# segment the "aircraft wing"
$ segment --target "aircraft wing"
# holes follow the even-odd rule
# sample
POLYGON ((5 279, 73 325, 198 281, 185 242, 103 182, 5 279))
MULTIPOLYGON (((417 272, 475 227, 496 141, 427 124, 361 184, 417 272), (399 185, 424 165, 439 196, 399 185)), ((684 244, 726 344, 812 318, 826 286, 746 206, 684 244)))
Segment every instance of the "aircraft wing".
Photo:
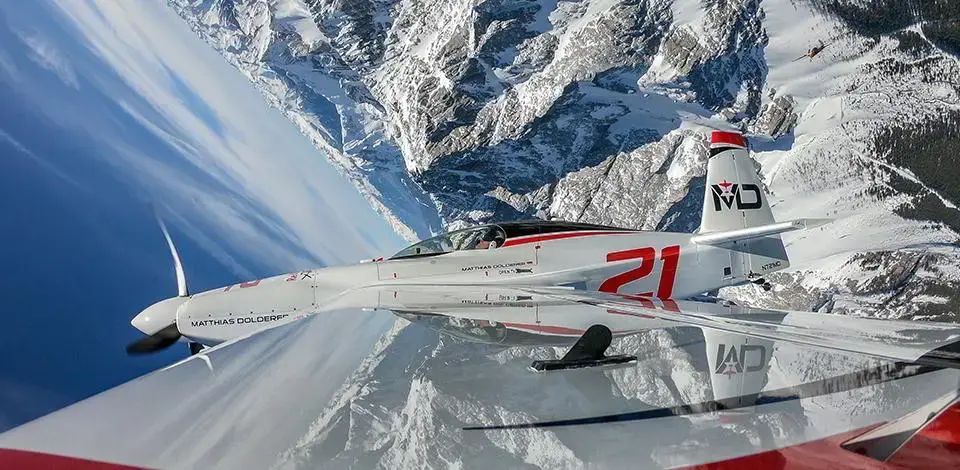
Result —
POLYGON ((960 325, 943 323, 887 320, 809 312, 776 310, 745 307, 727 303, 718 303, 689 300, 663 301, 626 295, 616 295, 598 292, 567 290, 552 288, 524 288, 528 292, 543 295, 555 299, 595 306, 606 311, 618 311, 633 315, 644 315, 680 325, 694 326, 766 339, 779 340, 818 348, 870 355, 885 359, 914 362, 939 367, 960 368, 960 325))
MULTIPOLYGON (((782 341, 824 350, 868 355, 887 360, 915 362, 925 365, 960 369, 960 325, 943 323, 887 320, 808 312, 765 309, 741 306, 730 303, 689 300, 668 300, 553 287, 513 287, 482 285, 399 285, 379 287, 378 307, 396 310, 414 310, 447 317, 482 318, 533 331, 545 328, 555 331, 568 330, 565 336, 578 337, 593 324, 607 325, 615 334, 636 331, 683 326, 691 326, 763 339, 782 341)), ((357 293, 369 295, 364 288, 357 293)))
POLYGON ((553 288, 419 285, 359 289, 306 318, 213 348, 0 435, 0 466, 29 468, 104 463, 156 468, 348 468, 582 466, 613 468, 722 468, 726 466, 831 465, 835 468, 930 468, 958 460, 960 370, 909 361, 955 343, 957 330, 947 325, 891 322, 882 328, 868 320, 844 322, 828 315, 752 310, 701 302, 668 303, 553 288), (528 370, 532 360, 558 358, 587 328, 601 323, 618 335, 610 351, 638 356, 628 366, 535 373, 528 370), (860 346, 890 341, 863 354, 850 352, 860 346), (413 322, 397 321, 394 313, 413 322))

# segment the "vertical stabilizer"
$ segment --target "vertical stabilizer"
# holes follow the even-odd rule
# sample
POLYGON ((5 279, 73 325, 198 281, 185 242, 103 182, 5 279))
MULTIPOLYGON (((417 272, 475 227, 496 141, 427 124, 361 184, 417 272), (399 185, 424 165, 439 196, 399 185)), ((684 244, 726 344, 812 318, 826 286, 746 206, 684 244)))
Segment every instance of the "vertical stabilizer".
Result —
POLYGON ((741 229, 774 223, 773 216, 752 160, 749 155, 745 137, 740 133, 721 131, 713 131, 711 141, 710 157, 708 161, 707 180, 701 223, 700 233, 741 229))
MULTIPOLYGON (((711 138, 711 146, 706 178, 706 184, 699 235, 752 228, 776 223, 753 161, 749 155, 746 137, 737 132, 713 131, 711 138)), ((731 279, 756 278, 766 273, 783 269, 789 266, 784 246, 779 235, 770 235, 746 240, 732 241, 718 246, 731 251, 731 279)))

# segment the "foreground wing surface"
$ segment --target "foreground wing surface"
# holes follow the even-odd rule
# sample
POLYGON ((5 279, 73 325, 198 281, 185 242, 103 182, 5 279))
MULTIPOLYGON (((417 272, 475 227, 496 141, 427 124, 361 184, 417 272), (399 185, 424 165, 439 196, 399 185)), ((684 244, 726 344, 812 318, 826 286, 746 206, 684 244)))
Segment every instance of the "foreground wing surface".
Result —
POLYGON ((25 451, 35 458, 25 468, 75 468, 76 462, 57 460, 61 456, 150 468, 270 468, 278 454, 300 439, 323 410, 335 403, 342 384, 375 352, 377 343, 395 323, 391 315, 370 315, 356 308, 313 316, 221 345, 0 434, 0 467, 6 468, 11 451, 25 451))
MULTIPOLYGON (((228 343, 0 435, 0 462, 6 455, 65 456, 152 468, 388 468, 462 465, 469 468, 533 466, 552 468, 567 465, 642 468, 679 468, 711 462, 761 458, 789 459, 808 445, 823 446, 814 455, 855 466, 877 461, 842 448, 841 444, 874 429, 875 433, 855 442, 857 450, 904 428, 898 421, 905 416, 934 416, 954 402, 960 371, 894 361, 766 336, 743 334, 676 319, 670 305, 612 297, 579 297, 580 292, 482 286, 395 286, 356 290, 305 319, 228 343), (626 367, 532 373, 531 360, 556 358, 590 326, 605 324, 618 336, 611 349, 639 357, 626 367), (938 409, 918 414, 934 403, 938 409)), ((723 312, 691 314, 683 314, 716 322, 723 312)), ((945 336, 924 348, 949 340, 949 332, 933 327, 945 336)))

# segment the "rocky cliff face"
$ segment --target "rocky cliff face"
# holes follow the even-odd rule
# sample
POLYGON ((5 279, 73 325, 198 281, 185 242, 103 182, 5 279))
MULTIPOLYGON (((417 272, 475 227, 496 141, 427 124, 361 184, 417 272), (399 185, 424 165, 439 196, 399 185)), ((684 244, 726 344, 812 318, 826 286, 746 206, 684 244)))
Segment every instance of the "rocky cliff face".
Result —
MULTIPOLYGON (((751 304, 869 315, 956 320, 960 270, 957 150, 960 130, 960 1, 923 2, 838 0, 675 0, 169 0, 170 6, 262 92, 266 100, 285 114, 401 234, 412 239, 468 224, 535 217, 554 218, 638 228, 693 231, 698 225, 710 128, 738 128, 748 133, 777 218, 832 217, 838 221, 819 230, 786 237, 793 267, 774 277, 775 291, 766 295, 752 286, 728 289, 723 295, 751 304)), ((430 465, 458 461, 441 449, 480 449, 429 428, 445 413, 496 413, 504 410, 471 410, 431 379, 428 364, 454 352, 440 341, 397 330, 387 350, 411 342, 435 351, 423 363, 401 365, 403 380, 374 360, 345 390, 360 394, 335 407, 285 463, 294 465, 315 450, 335 446, 345 462, 393 467, 424 460, 407 452, 418 444, 392 441, 385 429, 403 429, 421 437, 441 433, 445 443, 430 465), (358 460, 361 448, 375 461, 358 460)), ((531 435, 519 433, 483 452, 500 452, 532 466, 579 466, 570 445, 544 433, 541 448, 530 445, 531 435)))
MULTIPOLYGON (((895 252, 957 242, 960 213, 951 201, 956 199, 954 164, 960 105, 957 2, 759 1, 546 1, 512 0, 470 1, 170 0, 170 5, 207 41, 261 89, 270 104, 282 110, 403 235, 413 240, 447 228, 491 221, 530 218, 556 218, 648 229, 695 231, 702 194, 707 130, 732 126, 749 132, 778 217, 827 216, 842 219, 832 229, 844 240, 822 244, 797 242, 790 253, 796 265, 836 255, 854 264, 858 255, 897 258, 895 252)), ((815 269, 790 278, 817 277, 815 269)), ((823 290, 837 287, 823 279, 823 290)))

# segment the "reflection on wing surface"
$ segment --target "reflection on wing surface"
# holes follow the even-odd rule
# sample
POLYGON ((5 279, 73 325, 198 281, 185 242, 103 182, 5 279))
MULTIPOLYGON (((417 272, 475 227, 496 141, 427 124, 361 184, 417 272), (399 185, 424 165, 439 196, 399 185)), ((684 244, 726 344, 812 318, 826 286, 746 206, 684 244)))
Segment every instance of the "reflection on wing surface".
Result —
MULTIPOLYGON (((167 468, 322 468, 402 466, 407 453, 429 443, 433 453, 421 457, 430 466, 459 462, 465 467, 557 466, 563 461, 604 468, 673 468, 739 457, 887 424, 957 390, 960 372, 788 341, 795 336, 807 342, 814 331, 812 319, 752 310, 614 297, 583 297, 581 292, 468 286, 393 286, 355 291, 315 316, 201 353, 192 359, 111 390, 0 436, 0 447, 34 449, 99 460, 167 468), (563 340, 576 341, 576 333, 600 322, 619 334, 611 350, 639 357, 630 367, 535 374, 527 370, 533 359, 555 359, 564 353, 563 340), (414 323, 393 328, 391 308, 414 323), (750 335, 729 330, 745 326, 750 335)), ((849 323, 831 333, 849 345, 884 340, 911 354, 951 339, 954 332, 934 324, 906 330, 895 322, 860 338, 849 323)))

